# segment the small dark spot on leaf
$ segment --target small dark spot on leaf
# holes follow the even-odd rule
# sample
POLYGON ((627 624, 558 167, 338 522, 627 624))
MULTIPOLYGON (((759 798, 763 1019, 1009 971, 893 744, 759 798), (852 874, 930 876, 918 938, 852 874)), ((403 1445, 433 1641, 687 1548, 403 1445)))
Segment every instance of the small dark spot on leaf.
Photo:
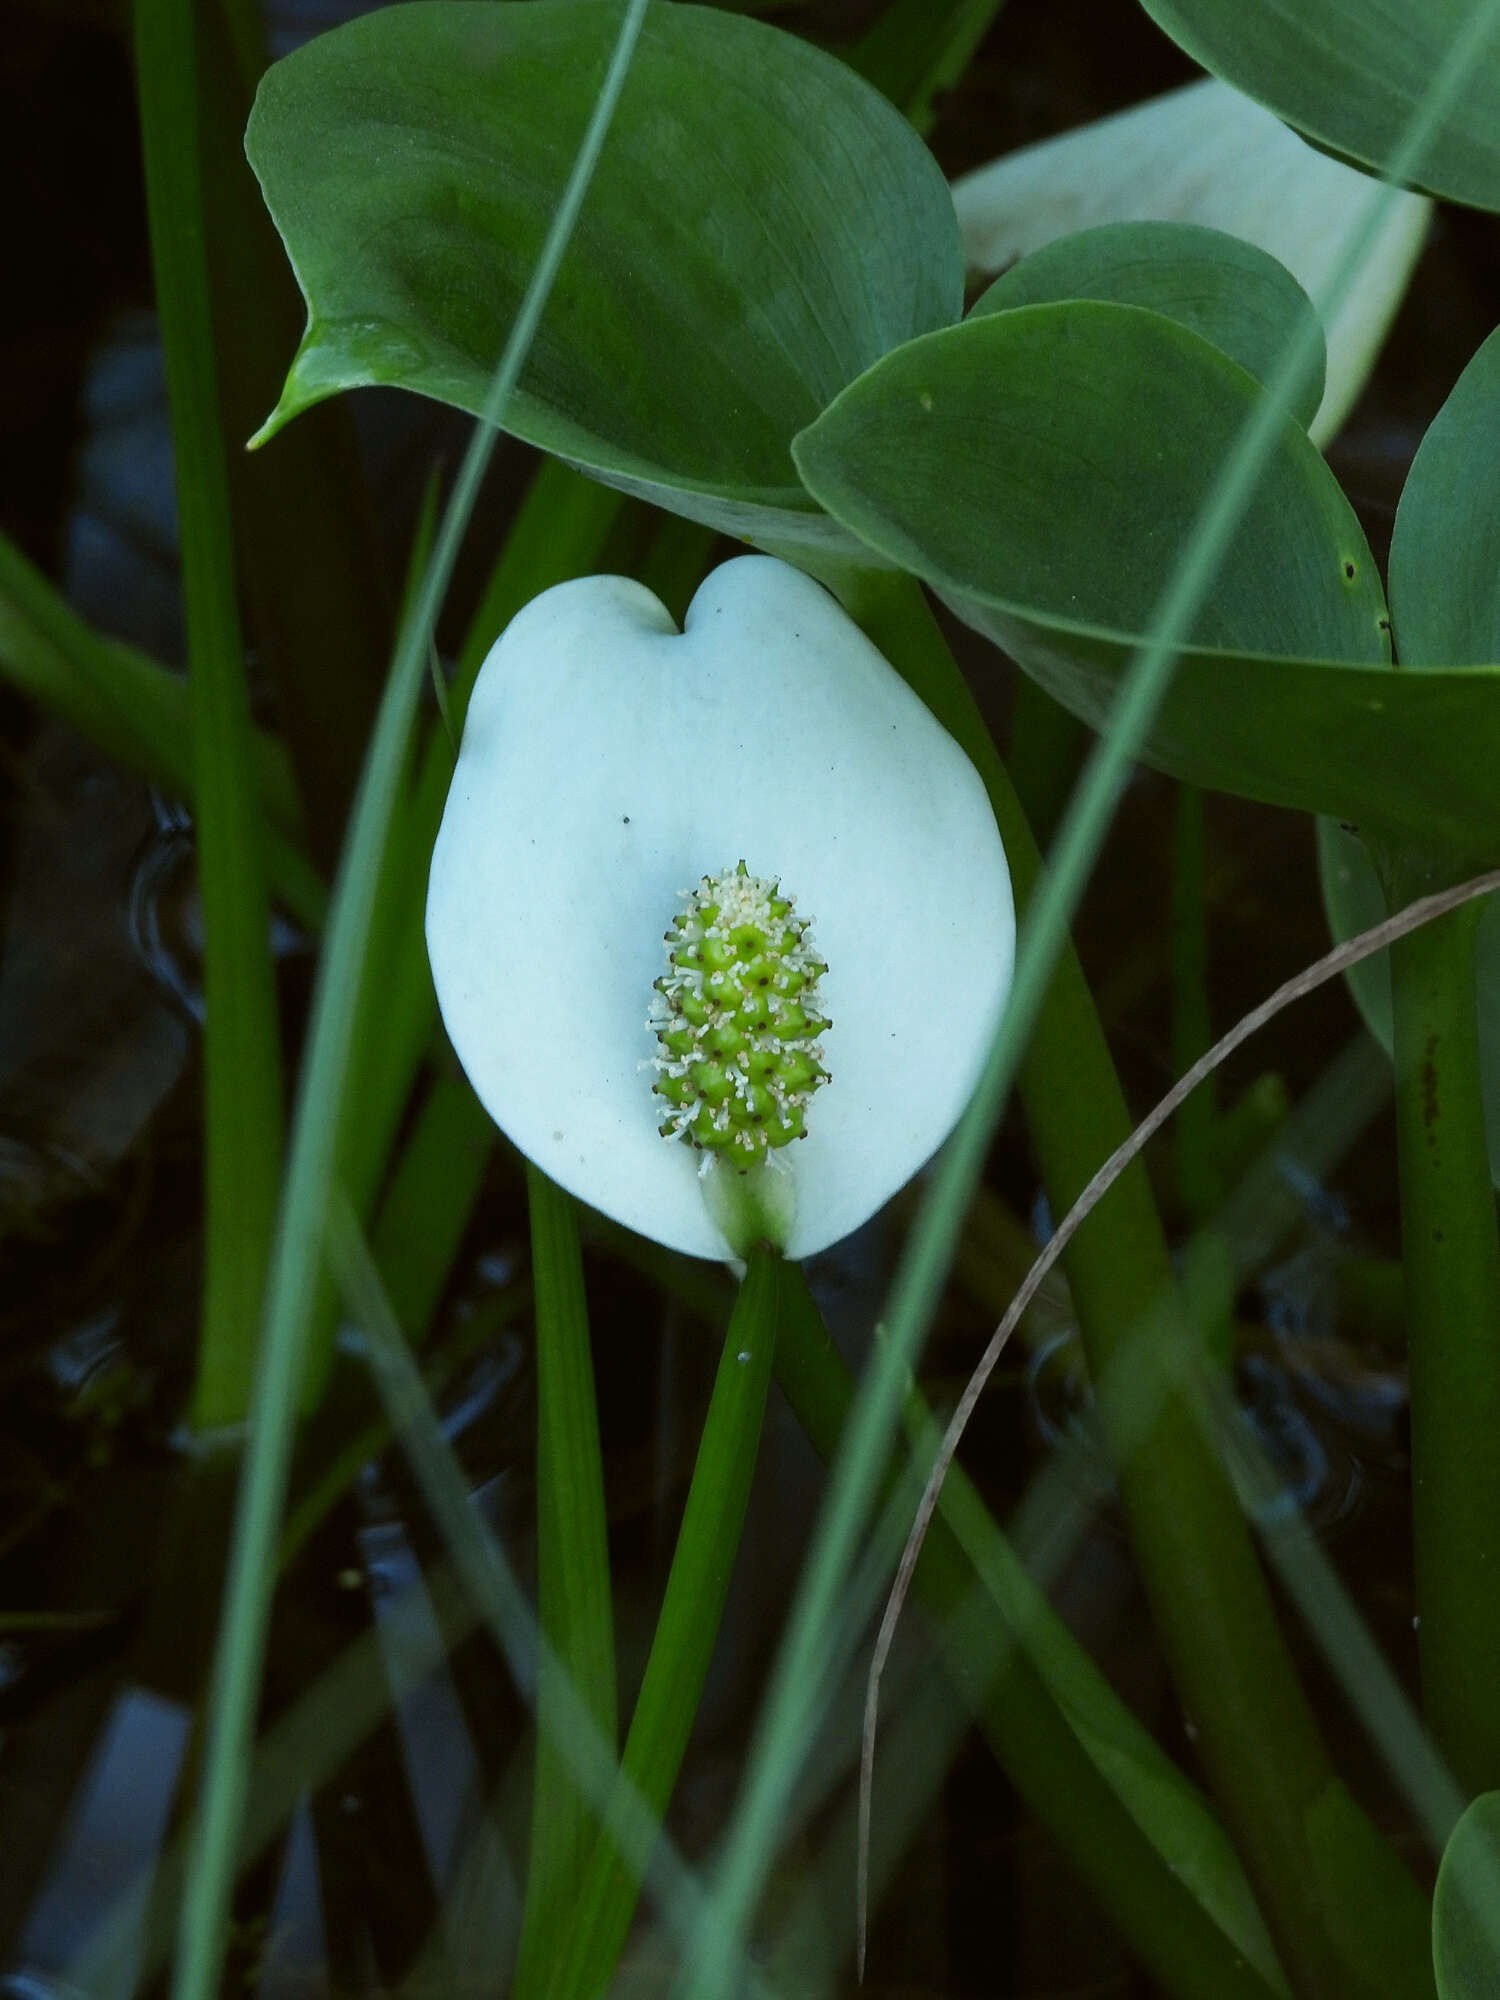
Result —
POLYGON ((1352 581, 1355 577, 1357 572, 1355 563, 1351 560, 1346 560, 1343 567, 1346 579, 1352 581))

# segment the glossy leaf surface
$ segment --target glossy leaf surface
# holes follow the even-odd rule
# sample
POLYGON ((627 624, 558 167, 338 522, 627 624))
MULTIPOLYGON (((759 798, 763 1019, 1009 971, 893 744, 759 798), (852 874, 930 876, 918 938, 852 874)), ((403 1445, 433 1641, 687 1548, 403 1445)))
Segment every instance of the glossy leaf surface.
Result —
MULTIPOLYGON (((734 533, 838 544, 846 539, 817 513, 791 467, 789 441, 838 391, 889 348, 958 317, 962 266, 952 202, 937 166, 891 104, 849 70, 798 39, 735 14, 683 5, 652 9, 590 195, 507 420, 514 433, 620 486, 734 533)), ((309 325, 266 435, 319 399, 360 384, 396 384, 476 412, 583 130, 618 23, 616 0, 560 0, 545 6, 428 0, 370 13, 310 43, 266 74, 246 143, 309 306, 309 325)))
MULTIPOLYGON (((994 282, 971 308, 971 316, 1029 305, 1088 299, 1142 306, 1173 320, 1209 341, 1264 385, 1302 322, 1317 321, 1310 300, 1291 274, 1264 251, 1220 230, 1187 223, 1143 221, 1108 224, 1063 237, 1031 253, 994 282)), ((1304 383, 1294 413, 1304 426, 1311 422, 1323 397, 1325 368, 1321 356, 1315 376, 1304 383)))
MULTIPOLYGON (((1472 13, 1472 0, 1143 0, 1147 13, 1200 65, 1247 93, 1325 149, 1379 172, 1431 86, 1445 53, 1472 13)), ((1484 208, 1500 209, 1500 67, 1492 40, 1486 61, 1475 64, 1421 167, 1418 184, 1433 194, 1484 208)))
MULTIPOLYGON (((1246 373, 1182 327, 1136 307, 1078 302, 996 314, 918 341, 869 370, 796 442, 797 463, 813 493, 886 559, 909 568, 1072 710, 1099 728, 1215 474, 1257 395, 1246 373)), ((1387 828, 1394 836, 1440 842, 1464 854, 1500 848, 1500 799, 1491 744, 1500 701, 1500 671, 1470 668, 1399 674, 1388 666, 1382 589, 1360 526, 1306 435, 1288 419, 1145 744, 1147 760, 1192 782, 1387 828)))

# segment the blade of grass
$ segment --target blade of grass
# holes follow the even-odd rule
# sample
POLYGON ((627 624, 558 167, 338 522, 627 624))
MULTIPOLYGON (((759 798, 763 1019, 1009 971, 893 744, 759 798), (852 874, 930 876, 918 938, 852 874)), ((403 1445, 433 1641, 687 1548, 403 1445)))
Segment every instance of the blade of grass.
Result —
POLYGON ((1007 763, 1019 801, 1039 847, 1045 850, 1051 845, 1086 758, 1092 735, 1086 724, 1059 703, 1029 676, 1017 673, 1013 692, 1007 763))
POLYGON ((198 878, 204 916, 205 1278, 192 1423, 204 1432, 241 1423, 247 1411, 276 1206, 282 1146, 282 1073, 269 935, 269 901, 239 620, 207 270, 191 0, 137 0, 135 52, 154 278, 172 418, 192 707, 198 878))
POLYGON ((548 1647, 539 1661, 536 1691, 537 1744, 522 1930, 511 1990, 516 2000, 545 1990, 553 1967, 567 1947, 598 1826, 563 1747, 559 1677, 592 1716, 601 1740, 613 1755, 618 1737, 612 1604, 603 1475, 581 1251, 572 1199, 528 1162, 527 1181, 535 1293, 538 1430, 537 1487, 538 1622, 548 1647))
MULTIPOLYGON (((945 1486, 940 1515, 944 1551, 917 1573, 917 1594, 932 1612, 955 1611, 982 1582, 989 1609, 973 1604, 944 1636, 954 1683, 975 1714, 998 1761, 1138 1956, 1172 1994, 1220 1995, 1233 1991, 1241 1956, 1252 1966, 1263 1962, 1253 1947, 1253 1898, 1212 1810, 1163 1755, 1040 1595, 1076 1545, 1072 1531, 1038 1542, 1021 1561, 959 1469, 945 1486), (1115 1806, 1097 1786, 1100 1777, 1167 1862, 1163 1880, 1153 1881, 1133 1832, 1113 1831, 1115 1806), (1057 1711, 1085 1726, 1083 1746, 1059 1734, 1057 1711), (1008 1652, 1019 1643, 1035 1675, 1026 1679, 1006 1666, 1008 1652), (1149 1822, 1136 1807, 1156 1808, 1149 1822)), ((775 1366, 778 1383, 819 1456, 832 1459, 854 1390, 854 1377, 830 1340, 800 1269, 789 1269, 775 1366)), ((608 1225, 597 1233, 707 1324, 722 1324, 718 1275, 608 1225)), ((1338 1133, 1347 1080, 1368 1090, 1388 1083, 1384 1060, 1366 1048, 1371 1072, 1333 1079, 1334 1102, 1315 1099, 1317 1132, 1338 1133)), ((1078 1474, 1072 1467, 1049 1482, 1041 1510, 1050 1522, 1059 1519, 1058 1499, 1076 1497, 1078 1474)), ((918 1398, 907 1397, 906 1420, 930 1422, 918 1398)), ((894 1462, 886 1469, 883 1492, 894 1493, 900 1474, 894 1462)))
MULTIPOLYGON (((891 1342, 867 1375, 854 1408, 774 1670, 752 1756, 697 1949, 679 1988, 695 2000, 713 2000, 725 1991, 723 1973, 740 1949, 818 1698, 819 1631, 832 1613, 845 1569, 868 1513, 885 1447, 897 1419, 901 1387, 935 1307, 967 1203, 1066 937, 1068 925, 1127 774, 1175 662, 1175 649, 1207 594, 1212 575, 1247 504, 1276 428, 1313 364, 1321 327, 1308 321, 1292 340, 1218 476, 1151 620, 1150 633, 1122 684, 1107 736, 1092 756, 1061 830, 1052 867, 1022 926, 1012 996, 969 1108, 939 1160, 892 1285, 887 1319, 891 1342)), ((1298 1824, 1293 1854, 1280 1866, 1277 1835, 1259 1849, 1261 1887, 1280 1890, 1268 1912, 1294 1984, 1305 1952, 1309 1990, 1334 1990, 1338 1976, 1321 1910, 1291 1871, 1303 1842, 1298 1824)), ((1407 178, 1500 19, 1498 0, 1479 0, 1455 35, 1436 78, 1394 152, 1392 179, 1407 178)), ((1395 186, 1376 187, 1335 268, 1326 303, 1330 312, 1346 294, 1397 193, 1395 186)), ((1279 1749, 1242 1743, 1244 1754, 1271 1768, 1279 1749)), ((1242 1769, 1248 1793, 1261 1787, 1249 1762, 1242 1769)), ((1255 1809, 1282 1817, 1280 1799, 1255 1809)), ((1254 1673, 1252 1662, 1239 1661, 1236 1671, 1254 1673)))
POLYGON ((848 62, 903 110, 917 131, 926 137, 935 122, 937 97, 957 84, 1003 5, 1003 0, 948 0, 941 7, 932 0, 893 0, 848 53, 848 62))
MULTIPOLYGON (((1168 1318, 1173 1268, 1145 1171, 1137 1162, 1123 1175, 1066 1253, 1068 1277, 1095 1384, 1123 1378, 1116 1358, 1128 1342, 1136 1371, 1152 1363, 1153 1395, 1120 1396, 1114 1454, 1141 1564, 1168 1659, 1199 1730, 1199 1747, 1214 1790, 1295 1981, 1297 1953, 1285 1945, 1286 1909, 1309 1954, 1328 1947, 1325 1914, 1313 1893, 1304 1813, 1332 1782, 1331 1768, 1285 1647, 1252 1542, 1230 1482, 1206 1441, 1186 1388, 1170 1392, 1178 1350, 1189 1342, 1179 1309, 1168 1318), (1154 1334, 1143 1347, 1138 1329, 1154 1334)), ((1061 954, 1020 1070, 1020 1092, 1054 1212, 1067 1212, 1097 1164, 1129 1136, 1132 1124, 1079 961, 1069 947, 1061 954)), ((1041 863, 1009 781, 933 616, 909 579, 872 585, 856 608, 874 638, 969 751, 987 785, 1010 861, 1024 928, 1042 882, 1041 863)), ((1377 1892, 1372 1867, 1368 1893, 1412 1914, 1411 1963, 1425 1950, 1411 1880, 1379 1845, 1388 1878, 1377 1892)))
POLYGON ((493 1147, 495 1128, 464 1078, 441 1072, 432 1082, 382 1198, 372 1230, 372 1243, 397 1322, 410 1330, 415 1344, 423 1344, 474 1208, 493 1147))
MULTIPOLYGON (((851 1886, 855 1878, 857 1805, 846 1784, 847 1760, 837 1755, 856 1728, 858 1660, 842 1682, 799 1792, 761 1930, 760 1952, 777 1984, 799 1995, 837 1995, 849 1990, 845 1969, 856 1924, 851 1886)), ((888 1886, 901 1883, 900 1895, 910 1908, 913 1897, 912 1868, 923 1866, 923 1827, 942 1812, 942 1793, 970 1728, 967 1708, 946 1673, 933 1671, 932 1647, 920 1642, 893 1672, 891 1727, 881 1740, 881 1809, 874 1822, 869 1874, 876 1907, 888 1886)))
MULTIPOLYGON (((468 627, 449 691, 455 729, 460 731, 468 699, 483 660, 512 617, 538 592, 592 569, 627 504, 624 495, 598 484, 556 459, 539 462, 468 627)), ((437 755, 436 745, 430 745, 429 760, 437 755)))
POLYGON ((1412 1501, 1419 1649, 1424 1708, 1445 1752, 1473 1795, 1500 1786, 1500 1593, 1495 1583, 1500 1542, 1500 1246, 1485 1127, 1476 1000, 1476 951, 1481 908, 1475 903, 1404 936, 1390 949, 1397 1129, 1411 1403, 1412 1501))
POLYGON ((1367 1732, 1369 1740, 1402 1789, 1424 1831, 1435 1856, 1440 1856, 1466 1802, 1466 1793, 1449 1770, 1416 1709, 1378 1647, 1338 1573, 1328 1559, 1224 1383, 1209 1384, 1210 1406, 1267 1556, 1367 1732))
MULTIPOLYGON (((453 736, 459 735, 472 681, 496 634, 528 598, 555 582, 592 571, 624 501, 549 461, 540 468, 512 525, 466 639, 448 698, 449 724, 438 721, 429 731, 414 780, 397 786, 368 939, 337 1148, 338 1172, 362 1216, 369 1212, 420 1067, 432 1051, 437 1013, 424 939, 424 908, 429 862, 453 768, 453 736)), ((326 1287, 311 1328, 305 1396, 309 1406, 318 1400, 331 1363, 335 1316, 332 1292, 326 1287)), ((422 573, 415 567, 407 582, 406 609, 414 604, 422 573)), ((415 566, 427 535, 420 525, 412 553, 415 566)))
MULTIPOLYGON (((1098 1171, 1033 1264, 979 1362, 936 1449, 924 1453, 932 1466, 885 1610, 872 1661, 866 1701, 862 1796, 868 1797, 880 1679, 912 1571, 947 1478, 951 1478, 959 1440, 1009 1336, 1052 1264, 1094 1205, 1193 1086, 1280 1009, 1388 943, 1403 921, 1415 921, 1414 911, 1334 951, 1281 988, 1212 1049, 1098 1171)), ((1296 1199, 1286 1183, 1289 1133, 1247 1175, 1232 1204, 1192 1241, 1182 1259, 1183 1288, 1194 1318, 1204 1319, 1261 1263, 1284 1228, 1296 1199)), ((1373 1108, 1370 1074, 1375 1052, 1361 1039, 1299 1110, 1298 1127, 1311 1126, 1308 1145, 1321 1151, 1311 1171, 1324 1171, 1364 1126, 1373 1108)), ((1135 1377, 1142 1357, 1128 1345, 1116 1349, 1099 1384, 1099 1401, 1106 1404, 1115 1376, 1135 1377)), ((1329 1774, 1321 1772, 1322 1784, 1307 1800, 1308 1811, 1334 1796, 1329 1774)), ((1357 1829, 1351 1801, 1345 1849, 1368 1838, 1357 1829)), ((1492 876, 1452 894, 1473 896, 1496 887, 1492 876)), ((1055 1522, 1050 1525, 1055 1561, 1060 1559, 1062 1537, 1055 1522)), ((1131 1421, 1141 1420, 1138 1400, 1131 1421)))
MULTIPOLYGON (((1177 785, 1171 905, 1172 1062, 1175 1075, 1183 1075, 1214 1042, 1207 984, 1208 946, 1204 844, 1204 796, 1198 788, 1183 784, 1177 785)), ((1191 1095, 1178 1114, 1175 1137, 1175 1174, 1178 1199, 1194 1221, 1202 1221, 1216 1204, 1218 1193, 1214 1140, 1217 1094, 1212 1076, 1191 1095)))
MULTIPOLYGON (((335 1192, 330 1211, 329 1248, 353 1315, 366 1331, 369 1360, 392 1428, 401 1439, 421 1491, 458 1572, 523 1696, 532 1700, 540 1675, 554 1674, 560 1744, 566 1751, 577 1781, 599 1819, 607 1812, 632 1872, 649 1882, 674 1933, 686 1940, 703 1905, 702 1890, 661 1828, 658 1816, 622 1772, 587 1707, 548 1657, 549 1643, 539 1629, 502 1549, 472 1507, 461 1471, 434 1412, 421 1377, 393 1319, 350 1204, 335 1192)), ((748 1966, 736 1966, 752 1997, 764 1994, 764 1984, 748 1966)))
MULTIPOLYGON (((691 1730, 717 1633, 750 1492, 777 1336, 780 1290, 785 1266, 779 1254, 763 1246, 752 1252, 729 1325, 646 1671, 633 1713, 622 1764, 622 1794, 633 1812, 637 1799, 659 1820, 666 1810, 691 1730)), ((606 1989, 624 1944, 643 1876, 630 1856, 618 1802, 612 1805, 595 1849, 551 1978, 537 1989, 551 2000, 591 2000, 606 1989)))
MULTIPOLYGON (((393 809, 360 1001, 361 1027, 354 1037, 357 1074, 345 1092, 345 1121, 337 1148, 341 1174, 363 1214, 374 1195, 420 1064, 431 1051, 436 1008, 423 937, 425 891, 430 855, 445 801, 468 697, 485 655, 516 611, 545 588, 597 570, 626 513, 649 511, 552 460, 543 460, 535 473, 472 619, 446 696, 447 716, 430 730, 411 789, 403 788, 393 809)), ((333 1330, 332 1312, 324 1310, 313 1337, 309 1395, 326 1374, 333 1330)), ((664 539, 675 549, 679 529, 701 537, 702 529, 661 516, 646 557, 649 562, 664 539)), ((422 1246, 422 1265, 431 1271, 437 1238, 422 1246)), ((408 601, 420 578, 415 573, 408 581, 408 601)), ((403 1323, 417 1325, 420 1319, 403 1314, 403 1323)))
MULTIPOLYGON (((951 1476, 940 1515, 914 1575, 918 1595, 937 1621, 948 1671, 1013 1785, 1135 1954, 1173 1996, 1206 2000, 1277 1992, 1273 1953, 1256 1935, 1254 1902, 1210 1810, 1133 1718, 1049 1606, 961 1472, 951 1476), (1122 1800, 1120 1787, 1107 1781, 1097 1752, 1107 1747, 1176 1822, 1176 1848, 1169 1864, 1122 1800), (1080 1724, 1093 1733, 1094 1753, 1079 1738, 1080 1724)), ((776 1378, 815 1449, 832 1464, 857 1393, 855 1379, 830 1340, 800 1270, 788 1272, 776 1378)), ((905 1414, 924 1428, 933 1421, 918 1399, 908 1393, 905 1414)), ((887 1490, 900 1481, 903 1470, 893 1458, 882 1475, 887 1490)))
POLYGON ((229 485, 246 612, 306 813, 309 843, 320 868, 332 874, 388 660, 394 618, 373 510, 348 403, 328 402, 278 438, 273 448, 252 454, 239 448, 279 393, 282 357, 293 351, 304 329, 304 305, 242 146, 252 95, 265 61, 261 24, 240 1, 217 0, 196 10, 203 198, 223 429, 235 447, 229 462, 229 485))
MULTIPOLYGON (((362 1219, 369 1215, 423 1056, 432 1045, 434 1005, 421 934, 421 900, 425 877, 415 845, 401 838, 410 821, 406 766, 395 787, 380 874, 373 897, 350 1041, 351 1071, 344 1088, 335 1150, 336 1170, 362 1219)), ((333 1365, 338 1300, 328 1272, 324 1272, 308 1329, 303 1384, 303 1409, 309 1414, 322 1405, 333 1365)), ((441 482, 435 470, 426 484, 411 539, 400 605, 402 622, 413 613, 432 554, 441 482)), ((435 650, 430 633, 427 646, 429 663, 435 650)))
MULTIPOLYGON (((336 1440, 325 1455, 314 1436, 303 1439, 304 1454, 317 1468, 288 1507, 278 1549, 278 1569, 284 1574, 310 1539, 373 1461, 389 1448, 393 1438, 383 1412, 378 1411, 365 1422, 345 1424, 333 1435, 336 1440)), ((514 1278, 498 1290, 490 1293, 440 1340, 429 1343, 424 1355, 424 1378, 434 1399, 441 1395, 482 1355, 503 1344, 508 1329, 517 1322, 529 1322, 533 1303, 529 1279, 514 1278)), ((334 1391, 317 1413, 320 1424, 328 1415, 340 1390, 345 1408, 352 1399, 354 1386, 335 1377, 334 1391)))
MULTIPOLYGON (((104 752, 174 798, 193 806, 196 792, 190 697, 187 682, 143 653, 93 631, 8 539, 0 534, 0 671, 23 693, 63 719, 104 752)), ((275 738, 255 730, 252 755, 266 842, 266 863, 271 886, 281 903, 304 926, 315 929, 322 921, 326 892, 301 846, 303 830, 284 752, 275 738)))
MULTIPOLYGON (((188 797, 193 786, 192 723, 186 682, 133 647, 103 637, 82 620, 9 539, 0 534, 0 666, 13 685, 71 725, 104 752, 177 797, 188 797)), ((280 823, 294 825, 296 807, 285 761, 275 771, 280 823)), ((264 762, 270 746, 262 746, 262 788, 270 777, 264 762)))
POLYGON ((644 19, 645 0, 628 0, 609 66, 565 190, 521 305, 450 501, 419 602, 402 630, 353 812, 320 967, 267 1295, 264 1335, 212 1689, 193 1863, 183 1900, 174 2000, 212 2000, 220 1970, 274 1574, 278 1524, 284 1498, 309 1313, 316 1298, 342 1100, 350 1068, 350 1033, 390 816, 399 785, 430 633, 496 432, 495 423, 513 389, 582 203, 644 19))
MULTIPOLYGON (((423 934, 427 874, 470 691, 484 657, 511 617, 535 595, 557 583, 596 571, 625 514, 653 519, 653 511, 597 485, 553 460, 539 465, 470 623, 450 687, 445 690, 446 714, 429 731, 413 784, 400 790, 393 810, 366 958, 353 1045, 356 1070, 346 1090, 337 1153, 340 1175, 362 1215, 370 1208, 420 1066, 431 1052, 437 1011, 423 934)), ((654 568, 664 547, 674 574, 703 555, 711 538, 699 526, 656 515, 643 567, 654 568)), ((314 1320, 305 1398, 310 1408, 318 1400, 331 1364, 334 1315, 331 1293, 314 1320)), ((430 1271, 438 1239, 422 1247, 422 1265, 430 1271)), ((407 579, 408 606, 420 581, 420 568, 407 579)), ((414 565, 424 546, 420 524, 413 551, 414 565)))
MULTIPOLYGON (((284 1829, 312 1781, 335 1770, 388 1715, 388 1687, 377 1634, 368 1628, 281 1714, 257 1744, 240 1847, 241 1866, 260 1860, 284 1829)), ((191 1851, 191 1828, 182 1828, 111 1903, 64 1967, 64 1986, 70 1994, 94 1996, 146 1993, 166 1965, 172 1946, 171 1924, 160 1919, 178 1907, 191 1851)), ((446 1652, 460 1645, 477 1624, 475 1611, 448 1566, 426 1574, 422 1586, 430 1615, 414 1621, 403 1659, 413 1679, 440 1667, 446 1652)))

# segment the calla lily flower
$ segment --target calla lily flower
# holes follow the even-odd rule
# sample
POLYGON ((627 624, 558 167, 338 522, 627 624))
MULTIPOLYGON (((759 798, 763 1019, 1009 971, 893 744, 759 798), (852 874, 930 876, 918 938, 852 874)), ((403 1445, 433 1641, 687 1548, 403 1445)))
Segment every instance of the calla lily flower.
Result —
POLYGON ((963 1112, 1010 988, 1015 928, 1008 870, 983 785, 965 755, 833 599, 797 569, 750 555, 718 567, 696 593, 682 632, 649 590, 623 577, 594 576, 547 590, 514 619, 480 670, 431 866, 426 930, 437 995, 449 1037, 481 1101, 519 1150, 575 1196, 641 1234, 691 1255, 720 1259, 744 1253, 707 1183, 737 1184, 733 1134, 759 1111, 763 1072, 786 1070, 767 1157, 750 1168, 773 1179, 778 1248, 802 1258, 836 1242, 876 1212, 931 1156, 963 1112), (721 1023, 709 1067, 681 1060, 683 1022, 706 1011, 721 1023), (711 988, 729 974, 740 981, 741 1035, 724 1030, 711 988), (733 898, 773 898, 757 931, 733 898))
POLYGON ((1365 174, 1315 150, 1266 109, 1221 80, 1209 78, 1000 158, 953 183, 967 266, 973 278, 995 276, 1018 258, 1065 234, 1114 221, 1185 221, 1215 227, 1267 251, 1292 273, 1323 315, 1327 350, 1326 391, 1310 432, 1320 446, 1338 431, 1370 372, 1423 244, 1432 211, 1428 198, 1405 192, 1394 200, 1356 280, 1332 315, 1324 309, 1323 296, 1374 183, 1365 174))

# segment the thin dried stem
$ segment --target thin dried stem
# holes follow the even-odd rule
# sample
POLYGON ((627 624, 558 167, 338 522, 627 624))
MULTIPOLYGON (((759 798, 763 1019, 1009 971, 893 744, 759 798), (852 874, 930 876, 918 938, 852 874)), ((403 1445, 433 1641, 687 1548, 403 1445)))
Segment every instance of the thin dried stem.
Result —
POLYGON ((1017 1324, 1076 1233, 1122 1173, 1204 1078, 1284 1008, 1412 931, 1474 899, 1500 889, 1499 868, 1422 899, 1334 949, 1284 983, 1246 1015, 1189 1070, 1093 1175, 1034 1263, 988 1343, 961 1396, 943 1436, 896 1571, 878 1631, 868 1675, 861 1751, 857 1870, 857 1955, 859 1980, 863 1983, 867 1937, 870 1822, 880 1685, 913 1574, 948 1471, 971 1416, 1017 1324))

